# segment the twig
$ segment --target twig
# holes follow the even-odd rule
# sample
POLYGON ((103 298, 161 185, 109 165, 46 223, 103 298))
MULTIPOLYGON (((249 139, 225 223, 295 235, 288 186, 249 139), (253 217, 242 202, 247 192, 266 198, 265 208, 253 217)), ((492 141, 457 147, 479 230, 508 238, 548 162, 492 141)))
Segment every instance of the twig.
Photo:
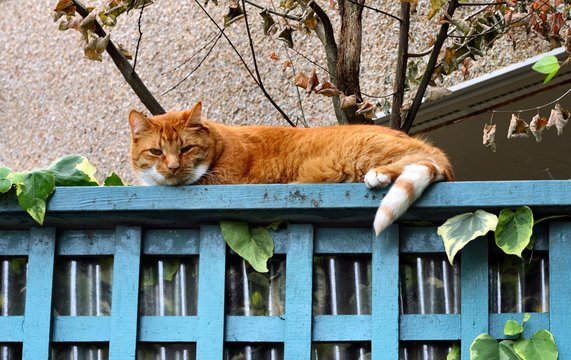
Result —
POLYGON ((220 39, 222 35, 219 35, 214 42, 205 55, 193 69, 181 80, 176 84, 161 94, 162 96, 170 92, 175 89, 181 84, 189 78, 203 63, 208 57, 211 53, 220 39))
MULTIPOLYGON (((298 86, 294 86, 295 89, 297 94, 298 102, 302 117, 304 127, 308 127, 307 125, 307 121, 304 112, 303 105, 301 95, 298 86)), ((286 46, 286 54, 291 64, 292 70, 294 77, 296 76, 296 72, 294 64, 290 55, 289 52, 288 48, 286 46)))
POLYGON ((463 7, 476 6, 490 6, 503 5, 507 3, 504 1, 500 2, 482 3, 467 3, 469 2, 464 3, 460 3, 457 5, 463 7))
POLYGON ((292 127, 296 127, 289 117, 279 106, 273 99, 270 94, 266 90, 261 77, 259 70, 252 38, 249 24, 248 19, 245 0, 242 0, 242 4, 244 13, 244 17, 247 33, 248 39, 255 71, 257 78, 259 87, 265 96, 276 109, 282 116, 292 127))
POLYGON ((364 8, 377 12, 392 18, 400 22, 402 21, 402 19, 390 13, 384 11, 377 8, 362 4, 354 0, 347 0, 350 2, 361 6, 364 8))
MULTIPOLYGON (((129 62, 121 53, 114 44, 110 41, 106 49, 107 52, 127 82, 131 87, 137 96, 145 106, 153 115, 158 115, 166 112, 150 92, 134 70, 129 62)), ((73 0, 77 13, 85 18, 90 13, 79 0, 73 0)), ((103 38, 106 34, 97 21, 96 24, 96 34, 103 38)))
POLYGON ((140 44, 143 34, 141 26, 142 19, 143 13, 145 6, 141 7, 141 8, 138 20, 138 28, 139 36, 137 42, 134 60, 133 67, 133 71, 135 71, 137 63, 138 56, 140 44))
POLYGON ((222 36, 221 32, 217 32, 214 36, 199 49, 193 53, 190 57, 183 61, 183 62, 172 69, 161 73, 161 75, 165 75, 169 73, 177 70, 186 64, 190 61, 203 50, 214 41, 218 41, 222 36))
MULTIPOLYGON (((420 107, 422 100, 436 67, 441 48, 448 36, 449 23, 442 24, 436 40, 430 57, 423 76, 416 93, 412 104, 401 127, 401 130, 408 134, 420 107)), ((458 5, 458 0, 450 0, 449 5, 447 10, 447 14, 452 17, 458 5)))

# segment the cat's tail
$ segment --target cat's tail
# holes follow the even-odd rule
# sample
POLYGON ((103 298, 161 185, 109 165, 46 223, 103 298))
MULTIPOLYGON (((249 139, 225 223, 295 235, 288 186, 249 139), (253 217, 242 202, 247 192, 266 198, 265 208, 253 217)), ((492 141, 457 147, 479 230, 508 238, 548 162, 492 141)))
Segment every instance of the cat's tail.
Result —
MULTIPOLYGON (((430 161, 423 161, 404 166, 403 170, 396 178, 393 184, 381 202, 375 217, 373 226, 377 236, 401 216, 422 193, 428 186, 434 182, 442 180, 453 180, 453 174, 450 164, 446 161, 440 164, 430 161)), ((387 185, 390 181, 387 175, 380 173, 375 170, 370 170, 365 179, 365 183, 370 187, 377 187, 380 185, 387 185), (371 186, 370 181, 367 181, 367 177, 371 180, 373 176, 378 180, 377 186, 371 186), (384 179, 387 183, 382 183, 384 179)))

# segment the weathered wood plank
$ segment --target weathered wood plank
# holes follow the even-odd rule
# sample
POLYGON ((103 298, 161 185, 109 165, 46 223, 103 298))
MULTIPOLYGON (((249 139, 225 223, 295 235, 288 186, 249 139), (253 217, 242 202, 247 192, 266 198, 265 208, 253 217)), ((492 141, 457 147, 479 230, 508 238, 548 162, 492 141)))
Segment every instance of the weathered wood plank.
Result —
POLYGON ((113 267, 112 309, 109 348, 109 360, 127 360, 136 358, 136 350, 138 315, 139 275, 141 251, 141 228, 120 226, 116 230, 115 249, 113 267))
POLYGON ((322 342, 366 341, 371 341, 371 326, 372 316, 368 315, 322 315, 318 316, 315 316, 313 328, 313 341, 322 342))
POLYGON ((24 316, 0 316, 0 342, 4 343, 9 342, 22 342, 24 338, 23 324, 24 322, 24 316))
POLYGON ((111 328, 111 317, 107 316, 55 316, 53 320, 53 331, 52 340, 55 342, 108 342, 110 339, 110 331, 107 330, 111 328))
POLYGON ((139 321, 138 340, 142 342, 195 342, 200 338, 202 330, 200 326, 200 321, 198 317, 194 316, 141 316, 139 321))
MULTIPOLYGON (((489 334, 498 339, 503 339, 507 338, 504 334, 504 329, 505 325, 508 320, 514 320, 521 324, 524 314, 520 313, 503 313, 501 314, 490 314, 489 334)), ((550 329, 550 313, 531 313, 531 317, 524 327, 523 338, 529 338, 537 331, 541 329, 550 329)), ((558 337, 555 342, 559 345, 558 337)))
POLYGON ((179 229, 166 229, 162 230, 146 230, 144 233, 144 238, 143 253, 147 255, 195 255, 199 253, 199 231, 196 229, 189 230, 179 229))
POLYGON ((571 295, 571 278, 569 262, 569 257, 571 253, 571 222, 555 222, 550 224, 549 233, 549 243, 550 249, 549 254, 550 274, 549 278, 550 300, 550 327, 555 339, 561 359, 567 359, 571 357, 571 339, 569 335, 571 332, 571 315, 569 298, 571 295))
POLYGON ((400 317, 400 339, 403 341, 419 341, 458 340, 461 336, 461 314, 407 314, 400 317))
POLYGON ((199 262, 198 313, 200 328, 200 336, 197 343, 197 359, 223 359, 223 353, 225 318, 224 308, 225 294, 225 275, 226 253, 226 244, 221 234, 219 226, 213 225, 201 227, 200 236, 200 253, 199 262))
POLYGON ((0 256, 24 256, 28 254, 29 246, 29 242, 28 240, 30 235, 29 231, 0 231, 0 256))
POLYGON ((23 360, 48 359, 50 353, 52 298, 52 290, 54 266, 55 246, 55 228, 34 228, 30 229, 28 263, 26 287, 26 300, 23 327, 23 360))
POLYGON ((479 335, 489 331, 489 287, 488 264, 488 242, 484 238, 480 238, 468 244, 462 251, 461 256, 461 337, 462 341, 461 346, 461 356, 462 360, 469 360, 471 342, 479 335))
POLYGON ((226 316, 225 342, 266 342, 280 343, 284 342, 285 329, 286 325, 286 318, 279 316, 226 316))
POLYGON ((286 296, 285 315, 286 323, 284 353, 284 360, 310 359, 312 336, 312 288, 313 240, 313 227, 309 225, 292 225, 288 227, 289 232, 288 249, 286 259, 286 296))
POLYGON ((372 322, 371 327, 372 339, 371 343, 372 353, 372 359, 376 360, 387 359, 397 359, 399 346, 399 307, 398 303, 399 281, 399 225, 393 225, 388 228, 377 238, 371 229, 370 236, 372 240, 372 322))
POLYGON ((58 235, 57 255, 69 255, 73 256, 84 255, 112 255, 115 250, 115 242, 116 236, 114 230, 63 230, 58 235))

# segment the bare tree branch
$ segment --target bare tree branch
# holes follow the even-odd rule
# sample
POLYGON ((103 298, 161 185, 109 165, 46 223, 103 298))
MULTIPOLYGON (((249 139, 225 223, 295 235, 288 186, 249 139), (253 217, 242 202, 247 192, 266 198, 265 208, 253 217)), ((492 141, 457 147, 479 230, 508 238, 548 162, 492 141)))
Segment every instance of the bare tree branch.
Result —
POLYGON ((401 126, 401 106, 402 108, 405 93, 406 75, 408 59, 407 55, 408 51, 408 47, 410 23, 410 2, 401 2, 401 15, 402 21, 400 22, 398 48, 397 53, 397 63, 394 86, 393 88, 394 92, 390 117, 390 127, 394 129, 399 129, 401 126))
POLYGON ((217 42, 222 36, 221 32, 217 32, 212 38, 205 43, 202 47, 197 50, 189 57, 180 64, 175 67, 172 69, 161 73, 161 75, 164 75, 177 70, 189 62, 203 50, 207 48, 211 43, 216 41, 217 42))
MULTIPOLYGON (((429 83, 435 70, 439 55, 443 45, 448 36, 448 31, 450 24, 447 22, 442 24, 435 43, 423 76, 418 88, 412 104, 400 129, 406 133, 409 132, 422 102, 422 99, 425 93, 429 83)), ((449 6, 448 4, 447 14, 452 17, 458 5, 458 0, 449 0, 449 6)))
MULTIPOLYGON (((158 115, 166 112, 150 92, 134 70, 129 62, 121 53, 114 44, 110 41, 106 49, 107 52, 127 82, 131 87, 141 101, 145 106, 153 115, 158 115)), ((90 13, 79 0, 73 0, 76 10, 84 18, 90 13)), ((106 33, 96 21, 96 34, 101 37, 105 37, 106 33)))
POLYGON ((282 116, 292 127, 296 127, 289 117, 279 106, 273 99, 270 94, 266 90, 261 77, 259 70, 252 38, 246 9, 245 0, 242 0, 242 4, 244 13, 244 17, 247 33, 250 48, 255 71, 257 78, 259 87, 263 93, 270 102, 282 116))
POLYGON ((370 6, 367 5, 363 3, 360 3, 354 0, 347 0, 350 2, 368 9, 382 14, 392 18, 400 22, 402 19, 398 17, 393 14, 389 13, 377 8, 370 6))
POLYGON ((134 60, 133 67, 133 71, 135 71, 137 63, 138 56, 140 45, 141 40, 143 35, 141 23, 142 23, 143 12, 146 6, 142 6, 144 7, 141 7, 139 16, 138 21, 138 28, 139 36, 137 42, 134 60))
POLYGON ((245 0, 245 2, 255 7, 260 9, 265 10, 269 13, 273 14, 280 17, 295 21, 300 21, 302 17, 298 16, 292 15, 285 13, 276 11, 263 6, 254 2, 250 0, 245 0))

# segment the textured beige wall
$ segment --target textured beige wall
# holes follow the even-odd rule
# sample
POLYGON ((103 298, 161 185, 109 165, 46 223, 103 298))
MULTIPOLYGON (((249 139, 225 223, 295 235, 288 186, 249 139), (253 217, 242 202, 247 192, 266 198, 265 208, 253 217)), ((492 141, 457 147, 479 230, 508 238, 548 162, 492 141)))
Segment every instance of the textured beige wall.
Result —
MULTIPOLYGON (((106 54, 102 63, 89 61, 83 58, 79 34, 73 31, 59 32, 50 12, 57 0, 0 0, 0 92, 0 163, 19 171, 47 166, 58 157, 68 154, 83 154, 98 168, 98 175, 101 179, 113 170, 132 183, 136 183, 128 161, 129 130, 126 116, 131 108, 144 109, 106 54)), ((208 118, 236 124, 286 124, 251 80, 226 41, 222 38, 209 57, 190 79, 168 94, 160 95, 183 78, 199 61, 200 55, 177 71, 167 72, 181 63, 215 34, 215 28, 193 1, 177 1, 157 0, 154 5, 145 10, 143 21, 143 38, 136 70, 166 110, 179 110, 189 107, 202 98, 208 118)), ((391 92, 390 85, 385 84, 385 77, 392 76, 396 49, 397 26, 394 21, 365 10, 366 26, 362 64, 362 90, 369 94, 386 94, 391 92)), ((283 43, 263 37, 257 10, 252 9, 251 23, 256 33, 255 40, 258 57, 267 88, 284 110, 294 118, 301 115, 291 71, 282 72, 280 63, 288 57, 283 43), (279 62, 268 60, 273 50, 281 57, 279 62)), ((471 77, 548 50, 545 44, 534 44, 533 39, 522 36, 519 52, 499 50, 511 46, 506 41, 500 42, 487 57, 474 64, 471 77)), ((336 123, 328 98, 302 95, 304 112, 311 126, 326 125, 336 123)), ((134 51, 138 34, 136 26, 138 12, 122 16, 112 38, 134 51)), ((324 54, 316 38, 296 33, 294 39, 300 52, 323 64, 324 54)), ((244 40, 245 29, 243 21, 233 25, 227 32, 237 45, 247 61, 251 61, 247 44, 244 40)), ((431 29, 430 25, 416 23, 413 27, 414 46, 422 44, 431 29)), ((310 71, 313 65, 289 50, 297 70, 310 71)), ((209 5, 208 9, 219 22, 226 9, 209 5)), ((419 0, 419 14, 426 14, 428 6, 428 0, 419 0)), ((388 1, 396 14, 397 1, 388 1)), ((455 76, 447 81, 454 83, 462 80, 455 76)), ((380 6, 378 0, 371 4, 380 6)))

